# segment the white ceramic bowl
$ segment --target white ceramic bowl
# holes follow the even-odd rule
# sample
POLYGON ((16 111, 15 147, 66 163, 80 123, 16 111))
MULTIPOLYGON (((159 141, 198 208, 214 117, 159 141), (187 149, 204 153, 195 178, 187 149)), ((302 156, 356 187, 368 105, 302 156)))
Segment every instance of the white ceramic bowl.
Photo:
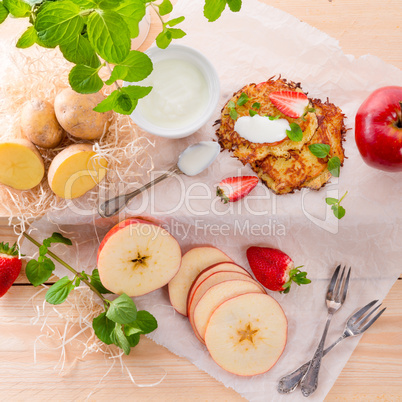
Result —
MULTIPOLYGON (((130 116, 136 124, 143 129, 148 132, 158 136, 175 139, 186 137, 194 133, 204 125, 210 118, 216 109, 220 94, 220 85, 218 75, 215 69, 209 60, 200 52, 190 47, 181 45, 169 45, 168 49, 161 49, 157 47, 152 47, 145 52, 151 59, 155 63, 163 60, 172 59, 178 59, 190 62, 196 66, 204 76, 208 86, 209 98, 205 110, 200 117, 183 127, 177 128, 163 128, 152 123, 141 114, 141 107, 137 107, 130 116)), ((134 85, 131 83, 125 83, 125 85, 134 85)))

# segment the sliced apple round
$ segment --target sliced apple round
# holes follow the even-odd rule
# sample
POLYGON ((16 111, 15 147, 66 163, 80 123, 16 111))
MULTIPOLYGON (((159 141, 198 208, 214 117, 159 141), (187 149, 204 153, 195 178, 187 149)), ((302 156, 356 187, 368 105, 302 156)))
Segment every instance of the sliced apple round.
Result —
POLYGON ((138 219, 131 218, 121 222, 108 232, 99 247, 97 260, 99 273, 102 284, 111 291, 117 294, 125 293, 130 296, 139 296, 160 288, 168 283, 178 271, 181 263, 181 250, 177 240, 163 228, 156 224, 138 219))
POLYGON ((273 367, 283 352, 287 339, 287 319, 280 305, 271 297, 265 294, 249 293, 228 300, 221 304, 213 313, 208 323, 205 335, 205 342, 211 356, 218 365, 227 371, 242 376, 250 376, 264 373, 273 367))
POLYGON ((251 278, 251 276, 247 270, 237 264, 233 262, 225 262, 223 263, 218 263, 211 266, 205 269, 197 276, 192 284, 188 293, 186 304, 187 308, 192 299, 195 291, 200 284, 202 282, 211 275, 218 272, 226 272, 226 271, 243 273, 251 278))
POLYGON ((193 328, 194 332, 197 332, 201 339, 205 340, 205 333, 209 319, 218 306, 227 300, 240 295, 250 293, 265 293, 257 283, 241 280, 229 280, 210 287, 205 293, 194 307, 193 319, 195 328, 193 328))
POLYGON ((217 248, 207 246, 209 247, 197 247, 190 250, 183 255, 182 262, 179 270, 173 279, 169 282, 168 287, 170 301, 175 310, 181 314, 187 316, 187 296, 190 288, 197 275, 206 268, 217 263, 224 262, 228 262, 232 261, 228 256, 217 248))
MULTIPOLYGON (((211 275, 202 282, 198 287, 194 293, 193 297, 191 301, 188 305, 188 318, 193 329, 195 329, 194 318, 194 310, 199 301, 210 287, 215 285, 229 280, 233 280, 237 279, 247 281, 255 284, 259 286, 255 280, 247 275, 237 272, 226 271, 222 272, 217 272, 211 275)), ((203 340, 195 330, 194 331, 195 334, 200 341, 203 342, 203 340)))

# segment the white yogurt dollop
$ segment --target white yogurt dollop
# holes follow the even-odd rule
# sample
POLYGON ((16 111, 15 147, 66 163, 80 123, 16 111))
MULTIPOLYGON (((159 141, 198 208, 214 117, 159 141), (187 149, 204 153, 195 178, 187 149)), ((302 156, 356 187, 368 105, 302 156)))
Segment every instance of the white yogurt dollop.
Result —
POLYGON ((271 143, 281 141, 287 137, 286 130, 290 130, 289 122, 285 119, 271 120, 265 116, 261 116, 257 114, 252 117, 250 116, 243 116, 238 119, 235 124, 235 131, 243 138, 251 142, 258 143, 271 143))
POLYGON ((155 62, 153 71, 150 76, 140 83, 143 85, 148 85, 154 87, 149 95, 144 98, 140 99, 138 106, 146 119, 150 122, 160 127, 167 128, 180 128, 184 127, 200 118, 208 105, 209 93, 208 85, 204 76, 198 67, 194 64, 188 61, 179 59, 168 59, 155 62))
POLYGON ((217 142, 207 141, 203 141, 187 148, 179 157, 178 166, 181 171, 188 176, 194 176, 200 173, 208 167, 216 158, 220 152, 220 146, 217 142))

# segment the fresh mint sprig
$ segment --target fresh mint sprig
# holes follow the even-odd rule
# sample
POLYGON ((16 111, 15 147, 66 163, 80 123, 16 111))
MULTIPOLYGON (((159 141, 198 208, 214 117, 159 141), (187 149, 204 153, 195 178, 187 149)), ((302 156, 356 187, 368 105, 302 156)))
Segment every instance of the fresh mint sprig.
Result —
POLYGON ((238 114, 236 110, 236 106, 235 102, 231 100, 231 101, 228 102, 227 106, 229 113, 229 114, 232 119, 232 120, 236 120, 238 118, 238 114))
POLYGON ((343 218, 345 215, 346 211, 344 207, 340 205, 342 201, 346 196, 349 192, 347 190, 340 200, 335 198, 327 197, 325 200, 328 205, 331 205, 331 208, 336 218, 339 219, 343 218))
MULTIPOLYGON (((318 143, 314 144, 312 144, 308 146, 311 153, 314 155, 318 158, 325 158, 330 155, 330 145, 326 144, 318 143)), ((335 177, 339 177, 340 173, 341 162, 338 156, 334 156, 330 158, 329 159, 327 165, 329 172, 335 177)))
POLYGON ((303 132, 300 126, 296 123, 292 122, 291 124, 290 122, 290 130, 286 130, 286 133, 289 139, 295 142, 300 142, 303 138, 303 132))
POLYGON ((240 11, 242 4, 242 0, 206 0, 204 8, 204 14, 207 19, 211 22, 217 20, 225 9, 228 4, 231 11, 236 12, 240 11))
POLYGON ((246 104, 250 99, 246 93, 242 92, 238 100, 237 99, 237 104, 238 106, 242 106, 246 104))
POLYGON ((90 276, 83 271, 80 273, 48 249, 52 243, 60 243, 71 246, 71 241, 58 233, 54 233, 41 244, 24 232, 25 237, 39 248, 39 255, 38 260, 30 260, 27 265, 26 270, 27 277, 34 286, 38 286, 48 280, 55 268, 54 260, 61 264, 75 275, 72 280, 65 276, 52 285, 46 293, 46 301, 51 304, 56 305, 63 303, 68 297, 72 290, 77 287, 83 282, 102 300, 105 311, 93 319, 92 326, 97 337, 106 344, 114 344, 122 349, 127 356, 133 347, 137 345, 140 340, 140 335, 150 333, 158 327, 155 317, 147 311, 138 311, 134 302, 129 296, 124 293, 112 301, 107 300, 102 294, 113 293, 105 288, 101 282, 98 270, 94 269, 90 276))

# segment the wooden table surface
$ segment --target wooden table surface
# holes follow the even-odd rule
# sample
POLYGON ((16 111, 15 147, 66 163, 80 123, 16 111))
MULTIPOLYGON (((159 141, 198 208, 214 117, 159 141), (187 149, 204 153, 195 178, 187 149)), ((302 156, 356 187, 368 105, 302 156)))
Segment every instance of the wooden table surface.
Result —
MULTIPOLYGON (((106 378, 99 385, 98 383, 108 369, 102 354, 92 353, 82 360, 74 343, 67 351, 67 363, 62 375, 58 375, 54 368, 60 356, 60 351, 41 347, 37 341, 37 362, 34 366, 34 342, 41 333, 41 325, 31 325, 31 320, 37 316, 31 304, 42 306, 44 298, 43 293, 35 298, 33 302, 28 300, 39 291, 29 284, 25 276, 21 274, 16 283, 0 301, 0 400, 77 400, 83 400, 93 391, 91 399, 100 400, 141 400, 186 401, 190 400, 233 401, 242 399, 238 394, 222 385, 184 359, 176 356, 145 338, 125 361, 136 382, 141 385, 149 385, 160 380, 166 372, 166 377, 159 385, 152 387, 135 387, 117 363, 106 378)), ((345 52, 358 56, 370 53, 402 69, 402 1, 396 0, 262 0, 267 3, 285 11, 337 38, 345 52)), ((402 401, 402 276, 391 290, 384 302, 388 310, 364 336, 325 401, 372 401, 376 400, 393 401, 402 401)), ((4 221, 0 229, 0 241, 13 241, 15 237, 12 230, 4 221)), ((46 310, 52 312, 48 319, 52 326, 64 329, 64 321, 51 307, 46 310)), ((158 21, 153 15, 150 35, 141 49, 148 47, 159 29, 158 21)), ((58 307, 59 312, 66 313, 70 307, 66 304, 58 307)), ((77 331, 77 327, 72 327, 70 335, 77 331)), ((83 334, 76 341, 83 339, 83 334)))

